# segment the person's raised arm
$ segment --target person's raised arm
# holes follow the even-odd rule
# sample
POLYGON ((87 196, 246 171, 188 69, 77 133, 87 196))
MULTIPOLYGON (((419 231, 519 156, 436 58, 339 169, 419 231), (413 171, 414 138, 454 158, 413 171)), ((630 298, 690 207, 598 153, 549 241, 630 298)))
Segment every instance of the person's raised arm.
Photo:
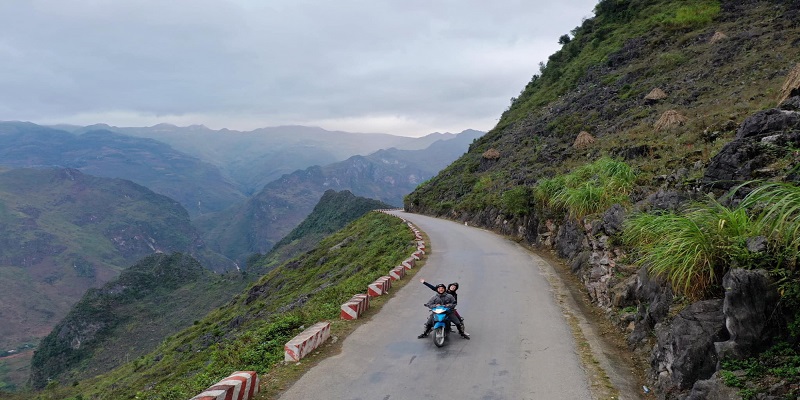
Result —
POLYGON ((420 278, 420 282, 427 286, 428 287, 432 290, 436 291, 436 287, 433 285, 427 282, 422 278, 420 278))

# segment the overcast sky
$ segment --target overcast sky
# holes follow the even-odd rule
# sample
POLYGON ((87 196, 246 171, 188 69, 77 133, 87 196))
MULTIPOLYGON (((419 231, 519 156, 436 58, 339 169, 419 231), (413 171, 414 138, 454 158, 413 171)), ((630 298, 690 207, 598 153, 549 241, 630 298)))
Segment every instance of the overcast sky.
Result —
POLYGON ((0 0, 0 120, 21 120, 44 124, 65 123, 84 125, 103 123, 119 126, 148 126, 163 122, 183 126, 201 123, 211 128, 244 130, 281 125, 304 125, 354 132, 376 132, 418 137, 433 132, 459 132, 465 129, 489 130, 547 57, 559 49, 558 38, 591 17, 598 0, 360 0, 0 0))

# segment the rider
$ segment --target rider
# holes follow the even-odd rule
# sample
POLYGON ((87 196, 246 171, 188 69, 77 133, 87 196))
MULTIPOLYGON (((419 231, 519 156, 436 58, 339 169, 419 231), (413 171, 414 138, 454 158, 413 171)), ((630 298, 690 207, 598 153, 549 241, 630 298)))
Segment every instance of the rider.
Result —
MULTIPOLYGON (((460 285, 456 282, 448 284, 446 292, 452 295, 455 299, 457 304, 458 296, 457 291, 460 285)), ((428 287, 432 290, 436 291, 436 287, 433 285, 427 282, 422 278, 419 281, 428 287)), ((463 324, 464 319, 459 314, 458 310, 453 309, 453 313, 459 320, 463 324)), ((467 333, 468 337, 470 335, 467 333)))
MULTIPOLYGON (((437 292, 425 305, 428 308, 438 305, 442 305, 449 308, 450 310, 454 309, 456 302, 454 297, 450 294, 446 292, 446 286, 443 284, 439 284, 435 287, 437 292)), ((425 325, 425 331, 417 337, 421 339, 428 336, 433 327, 433 315, 431 312, 425 325)), ((469 335, 466 334, 463 329, 463 325, 458 318, 450 318, 451 322, 456 325, 459 332, 464 339, 469 339, 469 335)), ((452 310, 449 314, 452 315, 452 310)))

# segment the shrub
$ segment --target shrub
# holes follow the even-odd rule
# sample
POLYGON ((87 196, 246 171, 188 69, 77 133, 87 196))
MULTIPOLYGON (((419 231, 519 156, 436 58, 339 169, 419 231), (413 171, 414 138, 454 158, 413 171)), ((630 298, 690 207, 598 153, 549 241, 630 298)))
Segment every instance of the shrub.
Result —
POLYGON ((731 211, 712 198, 706 203, 697 203, 689 207, 681 214, 670 212, 654 214, 634 214, 626 221, 622 241, 634 245, 642 263, 648 266, 651 272, 667 279, 675 290, 694 300, 704 298, 718 288, 718 284, 726 271, 733 265, 746 265, 750 255, 746 245, 746 239, 758 235, 743 206, 731 211))
MULTIPOLYGON (((704 203, 695 203, 681 213, 634 214, 626 222, 622 240, 635 247, 641 262, 649 267, 651 271, 666 278, 676 290, 693 299, 699 299, 720 290, 717 284, 730 268, 753 268, 766 267, 779 281, 781 294, 788 305, 800 305, 800 287, 795 272, 800 246, 800 188, 791 184, 777 183, 766 183, 758 186, 749 193, 737 207, 731 209, 712 199, 704 203), (768 248, 762 252, 751 252, 747 247, 747 239, 762 236, 768 239, 768 248)), ((734 189, 735 192, 752 182, 734 189)))
POLYGON ((755 221, 760 232, 771 240, 781 251, 780 262, 786 262, 789 269, 795 269, 797 262, 798 254, 800 250, 800 187, 786 183, 762 183, 751 192, 742 201, 742 206, 752 209, 752 213, 756 216, 755 221))
POLYGON ((635 174, 628 164, 607 157, 603 157, 592 163, 582 166, 569 174, 542 181, 537 185, 534 197, 543 205, 565 210, 573 217, 580 218, 590 214, 601 212, 616 203, 627 203, 629 194, 635 179, 635 174))
POLYGON ((504 192, 501 197, 503 208, 505 211, 513 215, 526 215, 530 212, 532 197, 532 193, 530 188, 526 186, 517 186, 504 192))

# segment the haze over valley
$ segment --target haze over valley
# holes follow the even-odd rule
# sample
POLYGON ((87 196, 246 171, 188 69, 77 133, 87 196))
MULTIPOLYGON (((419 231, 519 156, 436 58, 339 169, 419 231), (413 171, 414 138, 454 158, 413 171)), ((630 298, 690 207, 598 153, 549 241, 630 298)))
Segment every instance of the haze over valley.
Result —
MULTIPOLYGON (((306 218, 328 190, 350 191, 356 195, 384 201, 385 207, 401 205, 403 196, 461 155, 482 132, 436 133, 417 138, 328 131, 303 127, 269 128, 247 133, 161 125, 148 128, 84 127, 50 127, 20 122, 0 122, 0 201, 0 237, 4 238, 0 251, 0 319, 6 321, 0 329, 0 348, 9 349, 17 371, 25 371, 33 348, 89 289, 101 286, 149 254, 179 252, 196 258, 205 269, 232 276, 246 270, 248 258, 268 251, 306 218), (258 183, 275 177, 273 182, 258 183)), ((259 275, 252 273, 248 279, 232 279, 225 293, 233 294, 259 275)), ((13 385, 23 385, 25 373, 11 373, 13 385)))

